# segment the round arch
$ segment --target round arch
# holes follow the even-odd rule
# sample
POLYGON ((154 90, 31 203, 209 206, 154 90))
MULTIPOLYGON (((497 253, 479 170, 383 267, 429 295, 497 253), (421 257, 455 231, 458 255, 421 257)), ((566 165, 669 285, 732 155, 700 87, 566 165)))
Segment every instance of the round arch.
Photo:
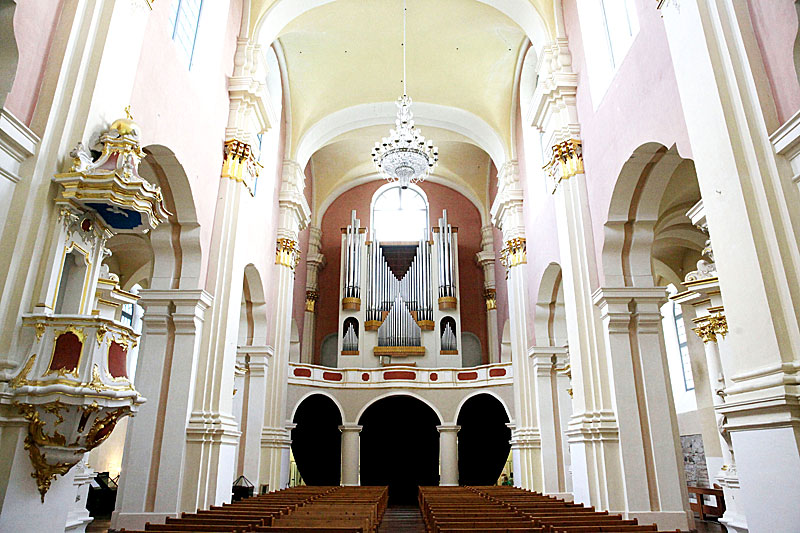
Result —
POLYGON ((463 485, 491 485, 496 483, 509 457, 511 432, 507 425, 510 421, 505 404, 493 395, 480 392, 469 397, 459 409, 456 423, 460 426, 458 444, 459 483, 463 485))
POLYGON ((289 419, 293 421, 300 405, 308 398, 315 395, 321 395, 330 399, 336 406, 339 411, 340 418, 344 424, 346 420, 344 410, 341 404, 336 397, 328 392, 321 390, 315 390, 306 393, 296 402, 291 411, 289 419))
MULTIPOLYGON (((393 124, 397 111, 395 102, 378 102, 380 103, 361 104, 338 110, 321 119, 306 130, 299 140, 295 152, 296 159, 303 168, 316 151, 335 138, 347 132, 370 126, 393 124)), ((470 112, 460 108, 423 102, 414 102, 414 121, 419 126, 426 126, 449 130, 464 136, 489 155, 497 168, 501 168, 503 164, 510 156, 499 134, 481 118, 470 112)))
POLYGON ((433 403, 426 399, 412 392, 406 391, 393 391, 385 393, 373 398, 364 405, 362 407, 356 415, 355 419, 359 424, 362 418, 362 417, 369 407, 383 399, 396 396, 406 396, 418 400, 428 406, 437 416, 439 425, 444 424, 444 419, 441 413, 433 403))
POLYGON ((603 272, 606 286, 654 287, 652 255, 663 198, 673 176, 677 175, 683 164, 691 164, 691 160, 684 159, 679 154, 675 145, 669 148, 654 141, 637 147, 621 169, 612 193, 604 235, 602 254, 603 272))
POLYGON ((534 314, 534 334, 537 346, 543 346, 548 345, 552 346, 559 345, 562 341, 566 342, 566 326, 564 312, 564 301, 562 285, 562 272, 559 263, 552 262, 545 268, 539 287, 534 314))
POLYGON ((465 403, 476 396, 483 394, 489 395, 495 398, 502 406, 509 421, 513 418, 510 411, 504 400, 496 393, 490 390, 478 390, 470 393, 461 400, 458 405, 455 412, 454 423, 458 421, 461 411, 461 410, 465 403))
POLYGON ((153 144, 143 148, 145 155, 139 168, 139 175, 160 187, 166 207, 170 214, 167 223, 161 225, 149 234, 155 256, 151 288, 167 289, 196 288, 200 287, 200 271, 204 263, 200 237, 200 230, 194 198, 189 180, 183 167, 172 150, 163 145, 153 144))
POLYGON ((408 394, 387 395, 371 403, 357 420, 362 427, 360 435, 360 470, 361 484, 368 486, 388 486, 390 503, 414 504, 419 486, 439 485, 439 435, 437 429, 440 419, 428 403, 408 394))
POLYGON ((261 346, 266 344, 267 320, 267 310, 266 299, 262 279, 257 267, 251 263, 246 266, 244 270, 243 297, 243 309, 242 318, 246 319, 247 329, 246 339, 244 339, 244 344, 261 346))
POLYGON ((340 406, 327 395, 321 394, 310 394, 297 404, 292 417, 295 426, 291 432, 291 448, 298 469, 306 485, 338 485, 340 480, 341 441, 339 427, 343 422, 340 406))
MULTIPOLYGON (((349 190, 366 183, 383 179, 378 174, 370 173, 358 178, 348 180, 334 189, 320 205, 320 209, 313 214, 316 218, 315 224, 320 225, 328 208, 335 202, 337 198, 349 190)), ((478 211, 481 218, 481 225, 484 226, 489 224, 487 213, 480 201, 471 189, 439 175, 434 174, 428 177, 426 181, 447 187, 459 193, 472 203, 478 211)))

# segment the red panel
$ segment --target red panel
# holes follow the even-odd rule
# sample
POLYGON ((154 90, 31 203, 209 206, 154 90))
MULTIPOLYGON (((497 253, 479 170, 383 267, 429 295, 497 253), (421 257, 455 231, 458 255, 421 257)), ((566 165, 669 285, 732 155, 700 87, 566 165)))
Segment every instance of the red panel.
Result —
POLYGON ((490 369, 489 371, 489 375, 490 377, 494 377, 505 376, 507 371, 503 368, 496 368, 494 369, 490 369))
POLYGON ((416 377, 416 373, 411 371, 387 371, 383 373, 383 378, 387 380, 414 380, 416 377))
POLYGON ((429 375, 431 381, 437 381, 438 379, 438 374, 434 372, 435 373, 431 373, 430 376, 429 375))
POLYGON ((478 373, 474 371, 470 371, 472 372, 461 372, 457 374, 458 381, 459 380, 473 380, 477 379, 478 375, 478 373))
POLYGON ((310 369, 304 368, 295 368, 294 371, 294 375, 298 377, 311 377, 312 373, 310 369))
POLYGON ((122 377, 127 377, 126 365, 127 355, 127 347, 112 340, 108 350, 108 369, 111 376, 115 378, 122 377))
POLYGON ((323 372, 323 379, 333 381, 341 381, 343 378, 343 374, 336 372, 323 372))
POLYGON ((60 335, 57 339, 55 344, 53 356, 50 365, 49 370, 53 371, 62 370, 73 370, 77 369, 83 344, 77 335, 71 332, 67 332, 60 335))
POLYGON ((362 373, 362 377, 361 375, 362 381, 369 381, 370 375, 369 377, 369 373, 365 373, 362 373))

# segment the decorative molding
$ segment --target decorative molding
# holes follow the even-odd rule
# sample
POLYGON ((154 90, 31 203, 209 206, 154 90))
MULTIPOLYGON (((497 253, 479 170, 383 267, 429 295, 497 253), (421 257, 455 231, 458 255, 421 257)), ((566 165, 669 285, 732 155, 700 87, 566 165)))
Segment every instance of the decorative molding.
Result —
POLYGON ((516 266, 527 263, 527 252, 526 239, 523 237, 519 237, 508 240, 500 253, 500 260, 502 265, 509 269, 516 266))
POLYGON ((275 264, 287 267, 294 271, 300 260, 300 251, 295 240, 283 238, 277 239, 275 264))
POLYGON ((542 168, 550 179, 552 184, 552 191, 554 194, 560 182, 576 175, 584 173, 584 167, 582 151, 582 141, 573 138, 555 144, 551 147, 552 153, 551 160, 542 168))
POLYGON ((711 342, 718 342, 717 336, 724 338, 728 331, 727 319, 721 311, 715 315, 709 315, 693 319, 697 327, 691 329, 706 343, 711 342))

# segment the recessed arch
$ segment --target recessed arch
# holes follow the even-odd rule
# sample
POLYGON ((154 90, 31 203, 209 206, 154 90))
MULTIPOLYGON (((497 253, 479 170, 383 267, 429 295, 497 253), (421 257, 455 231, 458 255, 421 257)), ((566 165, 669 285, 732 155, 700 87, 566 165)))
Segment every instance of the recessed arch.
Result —
POLYGON ((480 393, 470 396, 460 407, 456 422, 460 426, 458 442, 459 482, 463 485, 490 485, 496 483, 509 456, 511 432, 507 425, 510 421, 502 401, 498 401, 494 395, 480 393))
POLYGON ((314 395, 321 395, 330 399, 338 408, 342 423, 346 422, 344 409, 338 399, 332 394, 323 390, 314 390, 306 393, 294 404, 289 419, 294 420, 298 407, 308 398, 314 395))
POLYGON ((566 326, 562 280, 562 273, 560 265, 554 262, 548 265, 542 275, 535 307, 534 318, 534 335, 537 346, 563 346, 567 341, 566 326))
MULTIPOLYGON (((336 199, 349 190, 359 186, 374 181, 384 179, 376 173, 368 173, 358 178, 350 179, 336 187, 322 202, 319 209, 314 213, 316 225, 320 225, 328 208, 336 201, 336 199)), ((468 187, 459 184, 439 175, 434 174, 428 177, 426 181, 447 187, 459 193, 472 203, 479 212, 481 219, 481 226, 488 225, 488 217, 485 209, 480 201, 473 191, 468 187)))
POLYGON ((502 406, 507 416, 508 420, 512 420, 511 412, 503 399, 496 393, 490 390, 477 390, 466 395, 459 403, 455 412, 454 423, 457 423, 462 408, 467 401, 478 395, 485 394, 494 397, 502 406))
POLYGON ((200 288, 200 271, 204 263, 203 252, 200 240, 200 226, 191 186, 184 168, 172 150, 163 145, 153 144, 143 148, 146 155, 139 167, 139 173, 144 178, 160 187, 165 205, 170 214, 167 223, 162 224, 149 234, 153 246, 155 258, 151 288, 165 289, 200 288))
POLYGON ((291 448, 300 474, 307 485, 321 485, 325 486, 338 485, 340 480, 341 439, 339 427, 343 421, 338 405, 326 395, 314 394, 299 402, 293 414, 292 420, 295 425, 291 432, 291 448))
POLYGON ((360 422, 363 415, 370 406, 383 399, 395 396, 407 396, 420 401, 428 406, 436 415, 440 424, 444 424, 444 419, 438 408, 430 401, 412 392, 406 391, 392 391, 380 395, 372 399, 363 406, 362 407, 355 418, 355 420, 360 422))
MULTIPOLYGON (((307 129, 299 140, 295 152, 295 159, 303 168, 315 152, 337 137, 347 132, 371 126, 390 125, 395 121, 397 110, 395 102, 378 102, 380 103, 361 104, 338 110, 321 119, 307 129)), ((414 102, 414 120, 418 126, 435 127, 455 132, 469 139, 489 155, 497 168, 501 168, 504 163, 510 156, 501 136, 481 118, 471 112, 455 107, 423 102, 414 102)))

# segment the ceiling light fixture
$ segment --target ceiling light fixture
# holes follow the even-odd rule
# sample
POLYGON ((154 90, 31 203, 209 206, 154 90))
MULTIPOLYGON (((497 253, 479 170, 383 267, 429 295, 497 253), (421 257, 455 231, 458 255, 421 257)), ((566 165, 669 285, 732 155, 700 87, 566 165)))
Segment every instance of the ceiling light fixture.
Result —
POLYGON ((384 137, 381 142, 376 142, 372 152, 373 161, 378 172, 389 182, 399 182, 402 188, 407 188, 410 183, 422 182, 434 169, 438 161, 438 147, 435 147, 432 140, 426 140, 419 129, 415 128, 413 117, 410 108, 412 101, 406 91, 406 0, 403 1, 403 95, 396 102, 398 109, 395 125, 395 129, 391 129, 388 137, 384 137))

